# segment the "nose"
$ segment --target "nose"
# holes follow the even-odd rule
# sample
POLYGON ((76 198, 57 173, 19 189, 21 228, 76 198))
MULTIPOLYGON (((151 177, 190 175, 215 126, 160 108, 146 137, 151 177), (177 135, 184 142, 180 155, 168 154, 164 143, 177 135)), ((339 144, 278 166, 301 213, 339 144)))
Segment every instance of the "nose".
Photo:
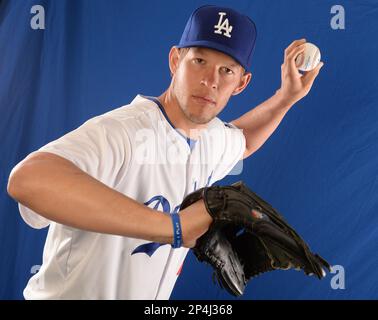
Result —
POLYGON ((216 89, 218 88, 218 84, 219 76, 215 68, 210 68, 202 75, 200 83, 203 85, 207 86, 209 88, 216 89))

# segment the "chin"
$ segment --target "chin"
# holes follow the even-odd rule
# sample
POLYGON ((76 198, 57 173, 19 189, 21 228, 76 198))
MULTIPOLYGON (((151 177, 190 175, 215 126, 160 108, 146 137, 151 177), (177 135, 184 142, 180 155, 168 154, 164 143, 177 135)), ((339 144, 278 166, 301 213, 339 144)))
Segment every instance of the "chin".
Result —
POLYGON ((193 123, 200 124, 206 124, 213 120, 215 116, 201 116, 189 115, 189 117, 188 117, 193 123))
MULTIPOLYGON (((204 112, 203 107, 200 107, 192 105, 191 107, 181 107, 181 104, 180 106, 182 111, 187 119, 196 124, 203 125, 208 123, 215 118, 217 114, 212 114, 215 112, 208 112, 211 110, 207 110, 207 112, 204 112)), ((188 106, 188 104, 184 104, 184 106, 188 106)))

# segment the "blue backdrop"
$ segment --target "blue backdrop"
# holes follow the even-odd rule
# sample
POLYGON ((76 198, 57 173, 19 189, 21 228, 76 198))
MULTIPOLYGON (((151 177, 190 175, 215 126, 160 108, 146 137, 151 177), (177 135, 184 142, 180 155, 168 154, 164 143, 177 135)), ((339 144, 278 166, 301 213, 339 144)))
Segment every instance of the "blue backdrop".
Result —
MULTIPOLYGON (((280 66, 283 60, 283 51, 293 40, 304 37, 320 47, 325 64, 310 93, 290 110, 278 129, 261 149, 244 162, 242 175, 228 177, 222 182, 228 183, 243 179, 259 194, 275 206, 309 243, 312 249, 320 253, 338 268, 321 281, 294 271, 278 271, 265 274, 250 282, 242 299, 378 299, 378 188, 377 179, 378 157, 378 46, 378 0, 335 1, 321 0, 240 0, 212 2, 221 5, 231 6, 247 14, 257 23, 258 37, 252 67, 253 78, 249 87, 242 95, 235 97, 221 115, 224 120, 232 120, 271 96, 280 85, 280 66), (345 29, 333 29, 331 22, 336 13, 331 10, 336 3, 345 9, 345 29)), ((191 10, 209 1, 126 1, 84 0, 80 1, 14 0, 0 0, 0 131, 1 143, 0 174, 0 299, 22 299, 22 290, 41 259, 46 230, 33 230, 23 223, 18 213, 17 205, 6 193, 7 178, 12 167, 32 151, 78 126, 89 118, 128 103, 137 94, 158 95, 169 85, 168 54, 170 47, 178 42, 191 10), (31 26, 33 5, 42 5, 45 10, 45 29, 34 30, 31 26)), ((228 299, 232 297, 212 284, 210 268, 199 263, 189 254, 171 299, 228 299)))

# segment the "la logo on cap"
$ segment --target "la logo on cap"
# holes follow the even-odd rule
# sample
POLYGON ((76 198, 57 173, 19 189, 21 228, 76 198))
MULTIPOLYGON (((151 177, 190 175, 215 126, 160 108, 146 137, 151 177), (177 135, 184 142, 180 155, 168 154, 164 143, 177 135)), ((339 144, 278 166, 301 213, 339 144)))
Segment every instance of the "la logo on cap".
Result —
POLYGON ((231 38, 231 34, 230 34, 233 28, 233 26, 229 25, 229 21, 226 17, 223 21, 223 17, 227 14, 224 12, 218 12, 219 16, 220 16, 219 19, 218 24, 213 27, 217 30, 215 30, 214 33, 219 34, 221 34, 229 38, 231 38), (223 33, 222 34, 222 29, 225 32, 223 33))

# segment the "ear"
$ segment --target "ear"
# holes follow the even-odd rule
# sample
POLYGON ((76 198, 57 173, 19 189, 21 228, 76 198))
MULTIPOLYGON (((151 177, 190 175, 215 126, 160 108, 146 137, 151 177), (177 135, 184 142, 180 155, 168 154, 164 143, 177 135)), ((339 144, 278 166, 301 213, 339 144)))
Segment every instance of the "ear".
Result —
POLYGON ((252 73, 250 72, 246 72, 241 78, 239 84, 234 90, 232 94, 233 95, 237 95, 243 91, 247 86, 250 82, 252 78, 252 73))
POLYGON ((169 65, 171 76, 172 76, 175 74, 179 64, 179 52, 178 48, 173 46, 170 50, 169 55, 169 65))

